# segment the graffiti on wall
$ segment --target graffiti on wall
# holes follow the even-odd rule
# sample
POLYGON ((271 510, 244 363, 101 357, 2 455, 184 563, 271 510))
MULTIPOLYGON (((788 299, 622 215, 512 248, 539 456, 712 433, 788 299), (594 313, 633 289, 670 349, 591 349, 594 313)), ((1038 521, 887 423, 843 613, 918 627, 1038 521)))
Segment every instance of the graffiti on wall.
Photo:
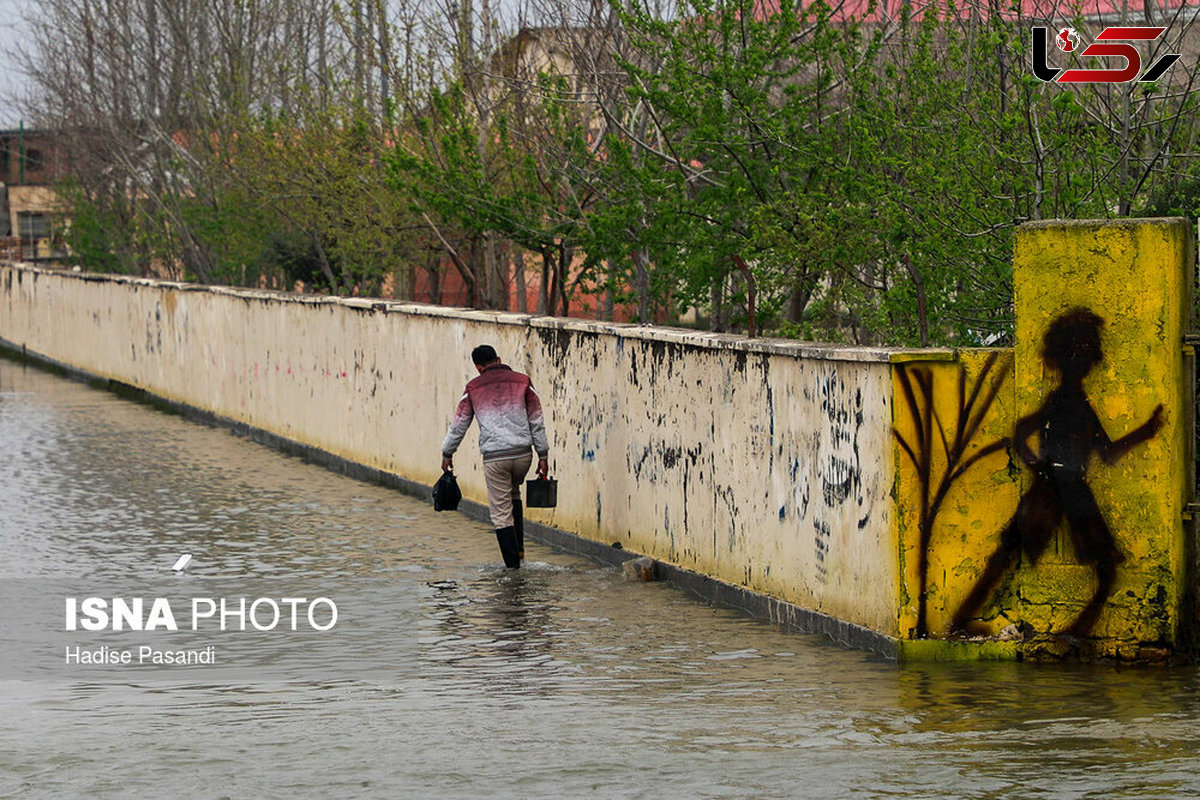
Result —
MULTIPOLYGON (((817 376, 815 394, 823 424, 816 429, 815 446, 821 495, 813 514, 814 552, 818 581, 825 582, 828 578, 827 562, 833 545, 835 526, 827 516, 852 502, 858 530, 865 528, 870 514, 870 506, 864 492, 863 470, 859 450, 859 437, 864 425, 864 402, 861 386, 850 386, 837 371, 831 370, 817 376)), ((808 497, 805 493, 804 506, 808 505, 808 497)))
POLYGON ((979 446, 976 440, 983 425, 1012 369, 1012 355, 995 351, 988 354, 979 373, 971 381, 961 361, 957 366, 955 386, 935 387, 934 373, 928 366, 897 364, 896 374, 909 417, 910 430, 893 427, 895 439, 915 470, 918 493, 917 508, 917 617, 914 633, 919 639, 929 636, 928 610, 930 547, 937 518, 953 485, 982 459, 1005 448, 1008 439, 1000 438, 979 446), (952 392, 947 419, 935 403, 935 390, 944 396, 947 391, 952 392))
POLYGON ((864 501, 862 494, 862 470, 858 446, 858 437, 864 421, 863 401, 861 387, 849 387, 837 372, 831 372, 818 379, 817 390, 821 415, 827 423, 818 444, 818 459, 823 499, 828 508, 838 507, 853 496, 861 507, 864 501))
POLYGON ((1057 317, 1048 327, 1043 339, 1042 358, 1045 365, 1059 376, 1058 384, 1037 410, 1017 421, 1011 442, 1022 463, 1033 473, 1033 483, 1019 500, 1015 513, 1001 532, 999 544, 951 620, 951 633, 970 634, 982 632, 971 622, 1022 553, 1035 565, 1053 538, 1055 530, 1064 519, 1079 563, 1093 567, 1098 580, 1094 594, 1065 633, 1082 636, 1089 632, 1112 591, 1118 566, 1124 559, 1087 480, 1087 464, 1093 452, 1110 465, 1135 446, 1153 437, 1163 425, 1161 403, 1141 426, 1113 442, 1084 391, 1083 380, 1103 358, 1100 339, 1105 320, 1087 308, 1074 308, 1057 317), (1036 435, 1037 451, 1030 447, 1030 440, 1036 435))

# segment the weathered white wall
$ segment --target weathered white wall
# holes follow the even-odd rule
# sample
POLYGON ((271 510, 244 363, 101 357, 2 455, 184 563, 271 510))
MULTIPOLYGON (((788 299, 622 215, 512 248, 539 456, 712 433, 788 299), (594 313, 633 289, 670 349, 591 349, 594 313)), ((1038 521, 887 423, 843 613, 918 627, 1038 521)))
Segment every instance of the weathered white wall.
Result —
MULTIPOLYGON (((688 332, 362 300, 309 297, 2 266, 0 270, 0 338, 37 354, 431 485, 439 473, 441 438, 465 382, 474 375, 468 352, 478 343, 492 343, 505 361, 530 374, 544 401, 559 491, 559 507, 539 518, 557 527, 667 561, 895 636, 900 574, 892 514, 893 450, 889 351, 829 348, 688 332)), ((455 462, 465 494, 481 503, 485 497, 473 428, 455 462)))

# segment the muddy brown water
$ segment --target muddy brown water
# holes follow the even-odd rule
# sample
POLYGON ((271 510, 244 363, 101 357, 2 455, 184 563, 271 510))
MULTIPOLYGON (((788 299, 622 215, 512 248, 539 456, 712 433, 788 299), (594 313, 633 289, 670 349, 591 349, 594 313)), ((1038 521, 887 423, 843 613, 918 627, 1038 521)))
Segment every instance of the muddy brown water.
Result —
MULTIPOLYGON (((1198 669, 1000 664, 898 666, 707 606, 665 584, 626 583, 618 571, 532 544, 525 571, 507 574, 486 526, 377 486, 360 483, 238 438, 27 365, 0 359, 0 578, 11 598, 0 629, 0 797, 414 797, 1187 798, 1200 796, 1198 669), (340 603, 339 638, 285 630, 264 634, 212 631, 178 641, 170 631, 63 633, 65 592, 196 596, 220 590, 222 597, 322 592, 340 603), (130 668, 64 665, 63 635, 87 647, 214 645, 222 665, 130 668), (194 557, 185 573, 169 572, 182 552, 194 557), (58 643, 37 644, 43 631, 58 643)), ((381 432, 403 447, 403 430, 381 432)))

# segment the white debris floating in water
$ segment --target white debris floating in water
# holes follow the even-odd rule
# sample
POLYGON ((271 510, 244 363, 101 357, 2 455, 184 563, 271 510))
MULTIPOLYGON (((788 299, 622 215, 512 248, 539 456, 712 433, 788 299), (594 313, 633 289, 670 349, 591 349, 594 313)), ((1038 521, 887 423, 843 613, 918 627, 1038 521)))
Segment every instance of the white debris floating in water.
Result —
POLYGON ((191 554, 183 554, 177 560, 172 568, 173 571, 180 572, 186 569, 191 559, 191 554))

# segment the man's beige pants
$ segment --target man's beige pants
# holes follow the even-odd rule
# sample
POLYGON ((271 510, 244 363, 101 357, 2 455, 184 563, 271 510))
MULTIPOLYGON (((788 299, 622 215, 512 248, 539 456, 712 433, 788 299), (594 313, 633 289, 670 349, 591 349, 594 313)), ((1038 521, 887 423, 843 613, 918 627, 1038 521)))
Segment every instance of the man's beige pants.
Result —
POLYGON ((532 464, 532 453, 517 458, 485 462, 483 465, 491 519, 493 526, 497 530, 514 525, 513 501, 521 499, 521 486, 532 464))

